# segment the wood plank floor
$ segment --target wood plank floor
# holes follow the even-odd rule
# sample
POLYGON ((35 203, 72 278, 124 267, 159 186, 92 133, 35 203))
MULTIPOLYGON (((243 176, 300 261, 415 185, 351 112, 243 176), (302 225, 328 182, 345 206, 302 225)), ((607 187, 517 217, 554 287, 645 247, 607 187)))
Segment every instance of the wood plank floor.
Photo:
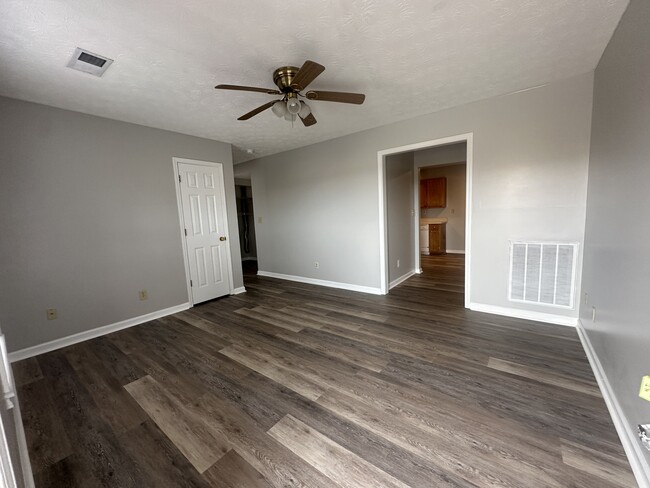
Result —
POLYGON ((463 305, 463 257, 452 255, 423 258, 424 274, 409 279, 386 296, 375 296, 246 275, 247 293, 202 304, 190 310, 14 364, 37 487, 224 487, 228 488, 335 487, 572 487, 597 488, 637 486, 574 329, 466 311, 463 305))

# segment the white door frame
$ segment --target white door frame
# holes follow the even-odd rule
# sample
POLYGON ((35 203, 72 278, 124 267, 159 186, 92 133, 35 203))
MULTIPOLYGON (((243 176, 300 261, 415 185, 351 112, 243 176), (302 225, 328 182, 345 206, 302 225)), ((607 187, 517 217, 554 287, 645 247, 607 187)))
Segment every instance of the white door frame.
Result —
POLYGON ((225 224, 224 226, 226 239, 228 243, 226 260, 229 279, 229 293, 234 295, 234 283, 231 254, 229 230, 225 192, 225 184, 223 167, 222 163, 197 160, 183 158, 173 157, 172 162, 174 173, 174 184, 176 192, 177 207, 178 211, 180 228, 179 229, 183 253, 183 259, 185 271, 188 296, 188 301, 191 308, 194 304, 190 276, 189 259, 186 240, 184 219, 181 194, 179 163, 183 163, 207 166, 216 169, 221 175, 221 181, 223 185, 221 196, 224 213, 225 224))
MULTIPOLYGON (((465 307, 469 309, 471 285, 470 281, 471 249, 472 193, 473 151, 473 132, 457 135, 378 151, 379 207, 380 267, 380 289, 382 294, 387 294, 389 290, 388 263, 387 207, 386 196, 386 156, 461 142, 467 142, 466 175, 466 211, 465 234, 465 307)), ((415 240, 414 253, 414 272, 421 273, 419 247, 419 175, 414 163, 414 182, 415 186, 413 207, 415 211, 413 216, 415 240)))

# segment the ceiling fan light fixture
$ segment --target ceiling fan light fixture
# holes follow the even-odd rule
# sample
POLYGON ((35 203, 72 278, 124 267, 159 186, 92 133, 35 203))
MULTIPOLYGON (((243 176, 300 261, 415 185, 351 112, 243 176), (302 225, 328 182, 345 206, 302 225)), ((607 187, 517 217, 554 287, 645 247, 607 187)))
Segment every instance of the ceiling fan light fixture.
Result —
POLYGON ((287 110, 290 114, 295 115, 296 115, 300 112, 302 103, 296 97, 292 97, 287 100, 286 105, 287 110))
POLYGON ((299 112, 298 113, 299 117, 304 119, 306 117, 311 113, 311 109, 310 108, 305 102, 301 102, 301 108, 299 112))
POLYGON ((272 109, 273 113, 278 117, 284 117, 287 113, 287 108, 286 104, 282 101, 278 101, 273 104, 272 109))
POLYGON ((270 95, 280 96, 281 100, 272 100, 260 106, 241 116, 236 119, 242 121, 247 120, 271 108, 273 113, 277 116, 293 123, 299 118, 305 127, 310 127, 317 123, 310 107, 298 97, 305 99, 361 105, 365 99, 365 94, 355 93, 310 90, 302 94, 313 81, 324 71, 325 67, 311 60, 306 60, 300 68, 293 66, 284 66, 277 69, 273 72, 273 81, 278 89, 274 89, 237 85, 220 84, 215 86, 216 89, 234 90, 264 93, 270 95))

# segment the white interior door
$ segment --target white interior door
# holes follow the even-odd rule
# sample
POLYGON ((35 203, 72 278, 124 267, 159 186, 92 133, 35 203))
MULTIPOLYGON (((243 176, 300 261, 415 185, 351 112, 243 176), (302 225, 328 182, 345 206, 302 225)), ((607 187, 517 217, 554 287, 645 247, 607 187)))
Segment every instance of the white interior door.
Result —
POLYGON ((222 164, 206 165, 178 162, 178 170, 184 232, 184 236, 186 243, 187 263, 190 273, 192 302, 195 304, 231 293, 230 272, 230 254, 227 230, 227 218, 224 193, 223 168, 222 164))

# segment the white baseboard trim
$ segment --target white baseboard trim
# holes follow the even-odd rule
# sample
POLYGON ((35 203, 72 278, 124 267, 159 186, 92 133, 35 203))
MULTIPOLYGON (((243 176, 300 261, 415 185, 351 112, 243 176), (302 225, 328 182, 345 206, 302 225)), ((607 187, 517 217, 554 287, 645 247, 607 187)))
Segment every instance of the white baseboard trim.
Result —
POLYGON ((465 250, 446 250, 446 253, 451 254, 465 254, 465 250))
POLYGON ((240 260, 245 261, 257 261, 257 257, 244 257, 240 260))
POLYGON ((405 281, 411 277, 417 272, 413 270, 408 272, 400 277, 390 282, 389 286, 389 290, 405 281))
POLYGON ((650 488, 650 467, 645 461, 645 457, 637 436, 636 432, 632 429, 620 405, 591 342, 582 322, 578 319, 577 330, 578 334, 596 379, 629 462, 640 488, 650 488))
POLYGON ((126 320, 85 331, 54 340, 41 344, 16 351, 8 354, 10 362, 15 362, 65 347, 127 328, 189 309, 190 303, 184 303, 179 305, 160 310, 126 320))
POLYGON ((241 287, 236 288, 232 291, 231 295, 235 295, 247 292, 244 286, 241 287))
POLYGON ((370 287, 346 283, 336 282, 311 278, 263 271, 258 271, 257 274, 261 276, 274 278, 310 284, 353 291, 378 295, 382 294, 380 288, 370 287))
POLYGON ((578 318, 572 317, 560 316, 553 314, 523 310, 519 309, 489 305, 471 302, 469 305, 470 310, 517 318, 528 320, 536 321, 565 326, 576 327, 578 318))

